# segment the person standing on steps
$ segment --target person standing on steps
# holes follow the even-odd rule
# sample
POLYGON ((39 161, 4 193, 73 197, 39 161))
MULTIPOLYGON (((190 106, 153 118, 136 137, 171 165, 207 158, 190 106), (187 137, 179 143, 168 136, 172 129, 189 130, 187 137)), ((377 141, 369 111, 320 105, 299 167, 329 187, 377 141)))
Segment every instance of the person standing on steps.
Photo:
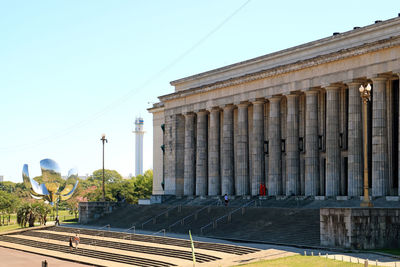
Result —
POLYGON ((75 243, 75 249, 77 249, 80 241, 79 235, 78 237, 77 233, 74 239, 75 243))
POLYGON ((69 243, 70 253, 72 251, 73 245, 73 239, 71 236, 69 239, 69 243))
POLYGON ((60 225, 59 221, 59 217, 57 214, 55 221, 55 225, 57 226, 58 225, 59 226, 60 225))
POLYGON ((227 194, 224 195, 225 206, 229 206, 228 205, 229 200, 227 194))

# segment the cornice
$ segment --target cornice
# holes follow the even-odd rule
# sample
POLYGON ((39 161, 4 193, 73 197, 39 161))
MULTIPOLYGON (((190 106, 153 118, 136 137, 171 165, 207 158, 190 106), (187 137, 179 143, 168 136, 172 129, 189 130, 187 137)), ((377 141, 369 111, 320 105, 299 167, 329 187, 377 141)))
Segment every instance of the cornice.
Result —
MULTIPOLYGON (((400 16, 383 21, 375 22, 374 24, 368 25, 337 34, 332 35, 327 37, 292 47, 250 59, 225 66, 169 82, 171 85, 176 86, 183 83, 199 80, 205 78, 210 78, 216 75, 231 71, 246 68, 252 65, 266 63, 270 60, 281 61, 290 60, 286 63, 293 63, 294 61, 285 57, 295 54, 311 52, 316 49, 317 52, 322 47, 326 47, 328 54, 333 45, 338 47, 335 51, 350 48, 346 42, 350 39, 353 47, 359 44, 369 43, 378 40, 386 39, 391 36, 397 36, 400 25, 400 16)), ((297 60, 304 60, 308 58, 300 58, 297 60)), ((256 70, 250 71, 247 73, 255 72, 256 70)), ((269 66, 270 69, 276 66, 269 66)))
POLYGON ((327 63, 357 56, 393 47, 400 45, 400 36, 396 36, 385 39, 338 51, 295 62, 293 63, 285 64, 272 68, 263 70, 216 82, 195 87, 165 95, 159 97, 160 101, 166 101, 195 94, 200 92, 202 93, 217 89, 233 86, 253 81, 287 73, 296 71, 307 68, 316 66, 327 63))

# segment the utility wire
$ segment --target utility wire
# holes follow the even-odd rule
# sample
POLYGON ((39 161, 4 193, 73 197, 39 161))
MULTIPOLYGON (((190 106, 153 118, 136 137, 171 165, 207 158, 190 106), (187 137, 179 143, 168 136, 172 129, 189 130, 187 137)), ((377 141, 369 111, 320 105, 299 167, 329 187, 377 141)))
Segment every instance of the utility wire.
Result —
POLYGON ((37 140, 37 141, 29 143, 6 147, 0 147, 0 151, 8 151, 24 150, 46 143, 51 140, 60 138, 67 135, 75 130, 85 126, 103 116, 110 111, 119 106, 123 103, 127 102, 131 97, 152 83, 156 78, 161 76, 171 68, 181 61, 194 50, 198 47, 220 29, 236 15, 247 5, 251 2, 251 0, 247 0, 229 15, 214 28, 188 49, 180 55, 170 63, 144 81, 139 87, 132 89, 122 96, 103 108, 103 109, 93 114, 87 118, 72 125, 66 128, 61 131, 46 137, 37 140))

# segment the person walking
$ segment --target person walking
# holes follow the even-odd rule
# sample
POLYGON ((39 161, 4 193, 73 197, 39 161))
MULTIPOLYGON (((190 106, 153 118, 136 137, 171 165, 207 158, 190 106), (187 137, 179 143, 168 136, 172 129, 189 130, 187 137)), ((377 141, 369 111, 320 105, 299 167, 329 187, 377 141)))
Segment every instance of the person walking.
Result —
POLYGON ((75 249, 77 249, 80 241, 79 235, 78 237, 77 233, 74 239, 75 243, 75 249))
POLYGON ((70 253, 72 251, 73 245, 73 239, 71 236, 69 239, 69 243, 70 253))
POLYGON ((60 225, 59 221, 59 217, 57 214, 55 221, 55 225, 57 226, 58 225, 59 226, 60 225))
POLYGON ((228 205, 229 200, 227 194, 224 195, 225 206, 229 206, 228 205))

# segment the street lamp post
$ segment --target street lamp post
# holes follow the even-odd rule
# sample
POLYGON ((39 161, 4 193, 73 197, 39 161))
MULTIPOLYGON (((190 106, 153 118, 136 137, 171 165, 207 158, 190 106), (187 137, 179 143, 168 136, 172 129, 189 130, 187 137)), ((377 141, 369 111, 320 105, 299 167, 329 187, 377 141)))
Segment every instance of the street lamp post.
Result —
POLYGON ((359 89, 363 104, 363 115, 364 113, 363 120, 363 142, 364 152, 363 150, 364 156, 364 199, 362 203, 361 204, 362 207, 373 207, 373 205, 369 198, 369 193, 368 172, 368 156, 367 149, 368 145, 367 120, 367 105, 368 103, 371 99, 371 84, 370 86, 369 82, 365 88, 362 84, 359 88, 359 89))
POLYGON ((105 177, 104 160, 104 144, 107 143, 108 143, 108 141, 105 137, 105 134, 102 134, 102 138, 100 140, 102 141, 103 147, 102 153, 103 157, 102 176, 102 200, 105 201, 105 177))

